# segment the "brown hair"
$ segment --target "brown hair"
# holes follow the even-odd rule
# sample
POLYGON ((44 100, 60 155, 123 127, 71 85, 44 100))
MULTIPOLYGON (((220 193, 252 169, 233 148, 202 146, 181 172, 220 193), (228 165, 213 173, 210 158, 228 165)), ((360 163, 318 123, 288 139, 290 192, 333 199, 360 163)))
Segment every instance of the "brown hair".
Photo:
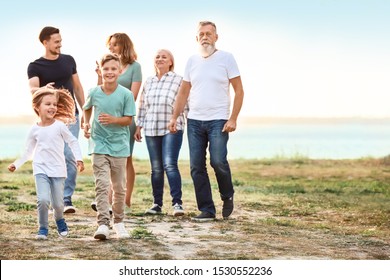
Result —
POLYGON ((44 40, 50 40, 51 35, 55 34, 59 34, 60 33, 59 29, 54 27, 49 26, 45 26, 41 31, 39 35, 39 39, 42 44, 44 40))
POLYGON ((111 38, 115 38, 118 45, 121 46, 120 54, 121 62, 124 65, 131 64, 137 59, 137 55, 134 49, 134 45, 129 36, 125 33, 114 33, 108 37, 107 42, 106 40, 106 45, 109 46, 111 38))
POLYGON ((118 55, 117 54, 109 53, 104 55, 103 55, 100 61, 100 67, 102 66, 107 62, 111 60, 115 60, 116 61, 120 64, 120 59, 118 55))
POLYGON ((60 120, 66 124, 74 123, 76 121, 75 116, 75 104, 73 99, 69 91, 65 89, 51 89, 43 87, 39 89, 33 94, 32 99, 32 106, 35 113, 39 116, 38 108, 42 102, 44 96, 50 95, 54 95, 57 100, 57 111, 54 119, 60 120))

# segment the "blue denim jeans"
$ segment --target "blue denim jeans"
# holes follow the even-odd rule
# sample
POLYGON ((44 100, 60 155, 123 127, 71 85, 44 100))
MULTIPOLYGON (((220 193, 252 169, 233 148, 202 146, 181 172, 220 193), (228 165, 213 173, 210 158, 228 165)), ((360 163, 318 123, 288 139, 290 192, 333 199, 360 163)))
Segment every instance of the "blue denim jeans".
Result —
POLYGON ((37 197, 38 217, 39 227, 48 229, 48 213, 50 204, 52 205, 54 216, 55 222, 63 218, 63 214, 64 206, 63 198, 64 184, 65 178, 59 177, 49 177, 45 174, 35 174, 35 181, 37 197))
POLYGON ((227 158, 227 145, 229 137, 228 133, 222 131, 224 125, 226 120, 199 121, 198 120, 188 119, 187 129, 189 145, 191 176, 193 180, 198 208, 202 212, 208 212, 215 215, 216 211, 212 197, 212 193, 209 176, 207 171, 206 162, 206 151, 209 147, 210 163, 215 173, 218 184, 219 192, 222 200, 232 197, 234 193, 230 168, 227 158))
MULTIPOLYGON (((75 158, 69 146, 65 143, 64 153, 66 161, 67 173, 67 177, 65 181, 64 192, 64 201, 65 205, 68 205, 72 203, 71 199, 76 187, 77 167, 77 163, 75 158)), ((76 123, 69 125, 69 129, 73 135, 77 138, 78 138, 80 128, 79 117, 80 116, 76 115, 76 123)))
POLYGON ((182 205, 182 189, 181 175, 178 166, 178 159, 180 150, 182 145, 183 135, 183 131, 180 130, 175 133, 170 133, 163 136, 145 136, 151 165, 151 179, 154 201, 154 203, 163 206, 164 175, 164 171, 166 174, 170 188, 170 192, 172 199, 172 205, 177 203, 182 205))

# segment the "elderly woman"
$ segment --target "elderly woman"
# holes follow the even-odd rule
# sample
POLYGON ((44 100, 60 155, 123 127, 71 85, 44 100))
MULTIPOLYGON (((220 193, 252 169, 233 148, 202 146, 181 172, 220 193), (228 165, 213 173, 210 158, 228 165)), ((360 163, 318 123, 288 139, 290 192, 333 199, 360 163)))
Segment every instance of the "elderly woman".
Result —
POLYGON ((168 123, 171 118, 173 111, 173 105, 183 78, 174 72, 174 59, 172 53, 166 49, 162 49, 157 51, 154 59, 155 75, 148 78, 145 82, 140 98, 139 111, 137 117, 137 128, 135 134, 135 141, 141 142, 141 130, 143 128, 151 165, 151 179, 154 202, 153 206, 144 213, 149 214, 161 214, 163 205, 164 171, 168 179, 172 198, 173 216, 179 216, 184 215, 184 211, 182 205, 182 185, 180 172, 178 168, 178 160, 183 138, 183 132, 185 124, 185 118, 183 112, 178 119, 178 129, 177 133, 171 133, 168 129, 168 123))

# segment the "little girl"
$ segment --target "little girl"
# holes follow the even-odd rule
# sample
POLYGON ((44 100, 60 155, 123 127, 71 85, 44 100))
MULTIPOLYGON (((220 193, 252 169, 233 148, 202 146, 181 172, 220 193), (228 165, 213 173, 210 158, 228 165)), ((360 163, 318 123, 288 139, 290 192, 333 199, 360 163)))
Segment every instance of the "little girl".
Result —
POLYGON ((75 121, 74 110, 74 102, 69 92, 64 89, 50 89, 45 87, 39 89, 33 94, 32 101, 32 106, 40 121, 31 128, 27 139, 25 151, 21 157, 13 163, 8 166, 8 171, 13 172, 20 167, 28 160, 32 158, 33 162, 33 172, 35 179, 37 199, 39 230, 36 239, 47 239, 48 231, 48 213, 50 202, 53 209, 54 218, 56 222, 58 233, 62 238, 68 235, 68 228, 63 216, 64 204, 63 200, 64 184, 67 173, 64 152, 64 141, 69 145, 76 158, 79 171, 83 171, 84 167, 81 150, 78 142, 65 125, 75 121))

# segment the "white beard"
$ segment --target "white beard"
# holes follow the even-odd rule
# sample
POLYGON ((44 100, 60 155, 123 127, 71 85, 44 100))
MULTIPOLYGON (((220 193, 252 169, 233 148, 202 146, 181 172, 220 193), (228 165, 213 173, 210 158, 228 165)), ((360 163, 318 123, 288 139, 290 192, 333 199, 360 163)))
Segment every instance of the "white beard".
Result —
POLYGON ((201 55, 201 56, 205 57, 205 58, 210 56, 211 55, 215 52, 215 45, 211 45, 209 44, 207 45, 206 46, 206 47, 202 45, 199 46, 199 51, 201 55))

